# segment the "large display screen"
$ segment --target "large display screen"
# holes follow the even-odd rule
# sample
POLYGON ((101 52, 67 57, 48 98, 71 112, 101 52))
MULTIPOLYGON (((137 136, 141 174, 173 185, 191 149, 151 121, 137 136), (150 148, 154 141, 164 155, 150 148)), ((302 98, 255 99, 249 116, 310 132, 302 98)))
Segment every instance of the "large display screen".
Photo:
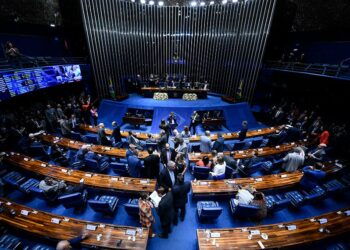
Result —
POLYGON ((80 81, 82 79, 81 70, 79 65, 59 65, 57 66, 49 66, 40 68, 36 68, 16 70, 10 71, 0 72, 0 102, 7 99, 36 90, 68 83, 80 81))

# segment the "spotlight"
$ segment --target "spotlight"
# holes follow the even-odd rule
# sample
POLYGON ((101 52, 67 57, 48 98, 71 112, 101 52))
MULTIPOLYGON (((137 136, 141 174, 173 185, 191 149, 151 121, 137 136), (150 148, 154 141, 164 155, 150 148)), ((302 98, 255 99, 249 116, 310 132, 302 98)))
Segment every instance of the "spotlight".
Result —
POLYGON ((209 5, 210 3, 210 5, 214 5, 215 2, 214 1, 210 1, 209 5))
POLYGON ((158 4, 159 6, 163 6, 164 4, 164 2, 163 1, 159 1, 158 4))
POLYGON ((195 1, 193 1, 189 4, 193 7, 195 7, 197 4, 197 2, 195 1))
POLYGON ((54 27, 53 28, 56 26, 53 22, 52 24, 51 22, 50 27, 54 27))
POLYGON ((237 0, 232 0, 233 3, 237 3, 239 1, 237 0))
POLYGON ((200 6, 205 6, 205 2, 200 2, 200 6))
POLYGON ((227 3, 227 0, 222 0, 222 3, 223 5, 227 3))
POLYGON ((145 4, 146 2, 146 0, 140 0, 141 5, 142 4, 145 4))
POLYGON ((152 0, 150 2, 149 0, 149 5, 154 5, 156 3, 152 0))
POLYGON ((135 2, 135 0, 131 0, 131 2, 135 2))

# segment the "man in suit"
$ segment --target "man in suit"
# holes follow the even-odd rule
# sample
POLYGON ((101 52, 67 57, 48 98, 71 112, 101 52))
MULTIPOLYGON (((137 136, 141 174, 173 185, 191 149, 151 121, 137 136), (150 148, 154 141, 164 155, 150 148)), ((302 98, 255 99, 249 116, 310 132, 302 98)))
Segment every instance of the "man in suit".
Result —
POLYGON ((164 169, 160 172, 159 181, 159 185, 165 188, 167 192, 169 190, 175 185, 177 176, 176 175, 176 171, 175 173, 176 166, 175 162, 171 161, 163 168, 164 169))
POLYGON ((154 179, 155 177, 158 181, 159 176, 160 158, 158 155, 159 154, 154 154, 154 149, 151 147, 150 146, 147 150, 149 155, 145 158, 144 159, 144 167, 145 177, 150 179, 154 179))
POLYGON ((245 140, 248 129, 248 123, 247 121, 243 121, 242 123, 242 127, 240 131, 238 132, 239 136, 238 137, 239 141, 243 141, 245 140))
POLYGON ((211 151, 211 146, 212 142, 210 136, 210 131, 206 130, 208 131, 205 131, 205 135, 202 135, 200 138, 200 151, 204 153, 212 152, 211 151))
POLYGON ((222 133, 218 132, 220 133, 217 133, 217 139, 213 144, 212 150, 216 150, 218 152, 223 152, 224 150, 224 136, 223 138, 222 133))
POLYGON ((137 157, 138 156, 134 154, 127 157, 128 171, 130 177, 139 178, 141 177, 141 172, 143 168, 143 166, 141 160, 137 157))
POLYGON ((168 118, 167 117, 168 124, 170 128, 170 132, 173 136, 173 130, 177 128, 178 124, 177 122, 177 118, 174 113, 175 112, 171 112, 168 118))
POLYGON ((192 127, 193 129, 193 135, 197 134, 196 133, 196 127, 200 122, 200 117, 198 113, 196 112, 198 111, 193 111, 192 115, 191 116, 191 122, 189 128, 190 132, 192 127))
POLYGON ((97 131, 98 137, 98 143, 101 145, 107 146, 111 146, 111 142, 108 139, 105 132, 105 128, 103 123, 100 123, 98 126, 98 133, 97 131))
POLYGON ((175 161, 176 153, 174 149, 170 147, 170 144, 168 143, 166 143, 165 147, 161 152, 161 160, 164 165, 168 165, 166 164, 170 161, 175 161))
POLYGON ((170 130, 171 130, 169 125, 167 124, 165 119, 164 119, 162 120, 161 121, 161 125, 160 123, 159 127, 162 131, 163 129, 166 135, 167 139, 167 141, 168 141, 170 134, 170 130))
POLYGON ((173 208, 173 196, 172 192, 165 192, 167 191, 163 187, 159 187, 157 190, 158 196, 162 198, 161 199, 159 203, 157 211, 159 216, 162 229, 162 233, 158 236, 161 238, 168 238, 168 234, 170 233, 171 225, 171 224, 173 220, 174 213, 173 208))
POLYGON ((122 140, 121 132, 120 131, 120 127, 115 120, 114 122, 113 120, 112 124, 113 130, 111 136, 114 140, 115 145, 118 146, 121 144, 122 140))
POLYGON ((143 144, 144 146, 143 142, 142 142, 137 138, 136 137, 131 130, 130 132, 129 130, 128 134, 129 134, 126 140, 127 140, 127 141, 129 145, 132 144, 136 146, 138 148, 136 149, 142 150, 143 148, 143 144))
POLYGON ((160 133, 160 137, 158 143, 158 147, 161 152, 164 148, 165 149, 167 142, 168 144, 168 139, 166 134, 164 130, 161 130, 160 133))
POLYGON ((188 193, 190 192, 190 188, 191 186, 190 182, 186 182, 184 181, 184 177, 182 174, 178 174, 177 177, 177 181, 175 185, 172 190, 173 194, 174 204, 174 225, 177 225, 178 221, 178 211, 180 208, 180 217, 181 221, 184 221, 186 210, 186 204, 188 201, 188 193))

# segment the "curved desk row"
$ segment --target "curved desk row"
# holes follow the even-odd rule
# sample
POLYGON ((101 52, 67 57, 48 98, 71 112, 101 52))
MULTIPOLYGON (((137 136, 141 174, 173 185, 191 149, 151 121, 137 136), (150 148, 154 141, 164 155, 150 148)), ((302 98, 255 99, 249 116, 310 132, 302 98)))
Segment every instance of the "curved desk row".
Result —
MULTIPOLYGON (((250 158, 255 153, 259 156, 266 156, 278 154, 287 152, 294 148, 298 146, 304 146, 308 143, 306 139, 304 141, 295 143, 296 142, 287 143, 283 144, 273 147, 264 147, 256 149, 252 149, 233 151, 232 152, 226 151, 223 152, 224 155, 229 155, 234 152, 234 158, 237 159, 241 159, 250 158)), ((212 159, 211 153, 190 153, 189 156, 189 161, 192 162, 196 162, 200 160, 205 156, 208 156, 210 160, 211 159, 212 159)))
MULTIPOLYGON (((283 188, 287 188, 298 184, 303 174, 303 173, 298 171, 290 174, 286 172, 278 174, 267 175, 255 178, 241 178, 220 180, 216 181, 210 180, 196 181, 192 181, 192 189, 193 197, 208 196, 216 196, 235 195, 238 190, 238 185, 244 186, 245 185, 250 185, 256 189, 261 191, 275 189, 283 188)), ((336 163, 337 164, 329 163, 325 163, 324 171, 328 174, 337 172, 344 168, 344 165, 336 163)))
MULTIPOLYGON (((262 136, 274 133, 284 128, 284 125, 280 125, 282 126, 271 127, 254 130, 249 130, 246 135, 247 138, 254 137, 262 136)), ((93 133, 97 133, 98 129, 98 127, 87 125, 81 124, 79 127, 81 130, 93 133)), ((238 139, 239 133, 237 132, 234 132, 230 133, 223 133, 223 136, 225 140, 233 140, 238 139)), ((149 134, 145 133, 134 132, 134 133, 138 139, 143 140, 144 140, 148 139, 148 135, 149 134)), ((199 142, 200 140, 200 136, 193 135, 189 139, 190 142, 199 142)), ((128 135, 128 131, 121 131, 122 138, 123 137, 127 137, 128 135)), ((110 136, 112 134, 112 130, 110 129, 105 129, 105 133, 110 136)), ((152 134, 152 137, 155 139, 159 138, 159 134, 152 134)), ((213 140, 217 140, 217 136, 216 134, 211 136, 212 141, 213 140)))
POLYGON ((346 233, 350 231, 350 210, 344 208, 343 210, 320 215, 315 217, 293 221, 286 223, 266 225, 242 228, 220 229, 212 229, 208 230, 204 229, 197 229, 197 234, 199 250, 218 249, 276 249, 310 243, 346 233))
POLYGON ((108 249, 146 249, 148 237, 148 228, 141 228, 103 224, 87 221, 79 220, 62 216, 41 211, 33 210, 32 208, 17 204, 5 199, 0 198, 0 205, 4 211, 0 215, 0 222, 14 228, 25 232, 32 235, 57 240, 68 240, 77 237, 86 232, 89 236, 80 243, 86 247, 108 249), (137 231, 136 238, 131 237, 126 233, 137 231))
POLYGON ((49 164, 24 155, 11 153, 6 158, 5 156, 4 161, 12 165, 39 175, 52 177, 69 183, 79 185, 82 181, 87 186, 92 188, 112 190, 113 191, 119 191, 131 193, 136 193, 144 191, 147 192, 154 192, 156 185, 156 180, 113 176, 75 170, 49 164))

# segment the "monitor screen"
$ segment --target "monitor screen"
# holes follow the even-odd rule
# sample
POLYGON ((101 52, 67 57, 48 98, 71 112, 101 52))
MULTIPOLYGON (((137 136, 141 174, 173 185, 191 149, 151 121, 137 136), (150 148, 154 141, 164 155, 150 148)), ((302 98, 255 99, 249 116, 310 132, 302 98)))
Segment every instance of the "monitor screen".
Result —
POLYGON ((80 81, 82 79, 81 70, 79 65, 59 65, 57 66, 50 66, 39 68, 23 69, 10 71, 0 72, 0 101, 1 101, 23 94, 37 90, 58 85, 80 81))

